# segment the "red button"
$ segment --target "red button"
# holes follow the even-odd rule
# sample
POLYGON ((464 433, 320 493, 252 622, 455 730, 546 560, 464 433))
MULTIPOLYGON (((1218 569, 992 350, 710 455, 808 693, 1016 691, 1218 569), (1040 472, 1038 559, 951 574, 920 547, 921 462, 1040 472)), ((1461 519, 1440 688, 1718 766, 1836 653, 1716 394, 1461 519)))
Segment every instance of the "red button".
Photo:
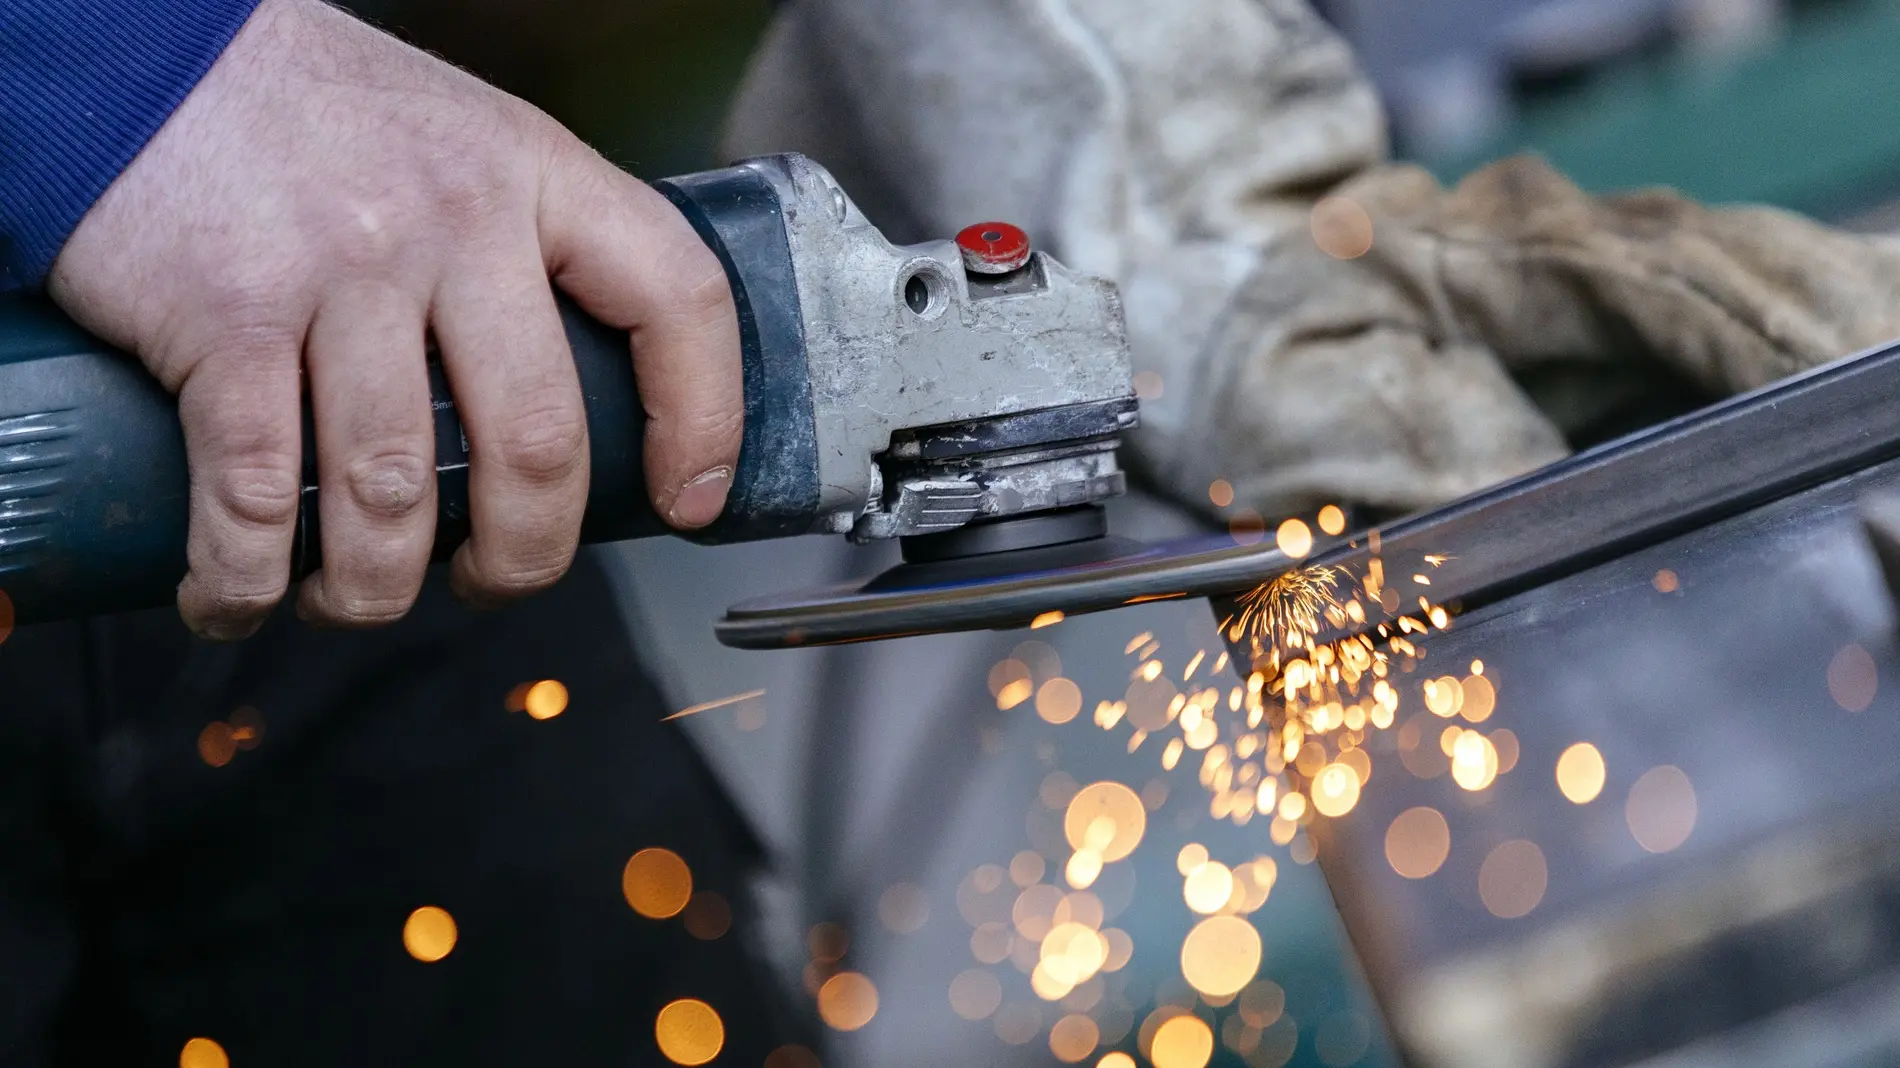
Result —
POLYGON ((974 273, 986 275, 1001 275, 1019 269, 1029 262, 1033 251, 1029 237, 1020 227, 1000 222, 986 222, 966 228, 956 237, 966 269, 974 273))

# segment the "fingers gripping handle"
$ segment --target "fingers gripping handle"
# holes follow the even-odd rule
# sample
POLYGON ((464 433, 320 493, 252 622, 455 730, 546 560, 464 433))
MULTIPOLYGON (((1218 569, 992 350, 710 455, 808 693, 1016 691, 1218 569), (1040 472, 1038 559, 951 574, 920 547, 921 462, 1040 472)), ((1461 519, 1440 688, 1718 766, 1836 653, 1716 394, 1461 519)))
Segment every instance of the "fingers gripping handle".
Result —
MULTIPOLYGON (((564 296, 556 299, 579 374, 589 427, 590 491, 582 539, 592 542, 648 537, 671 532, 648 500, 644 466, 644 434, 647 417, 639 402, 626 334, 600 325, 564 296)), ((470 444, 444 370, 432 353, 428 368, 433 418, 437 503, 434 559, 445 562, 470 535, 470 444)), ((322 565, 317 448, 312 417, 307 401, 303 418, 303 486, 292 566, 293 578, 306 577, 322 565)))
MULTIPOLYGON (((175 401, 133 359, 85 333, 48 304, 16 294, 0 296, 0 584, 22 624, 167 605, 186 569, 188 485, 184 441, 175 401)), ((659 183, 718 254, 734 287, 744 349, 746 420, 741 456, 724 516, 696 540, 741 541, 805 532, 817 510, 816 447, 796 285, 778 197, 767 180, 746 168, 737 168, 659 183)), ((644 469, 645 414, 640 405, 626 334, 597 323, 563 297, 560 309, 580 377, 589 425, 591 480, 582 540, 600 542, 672 533, 649 501, 644 469)), ((431 362, 438 488, 436 557, 445 560, 469 535, 468 446, 446 378, 431 362)), ((301 579, 321 564, 314 437, 305 411, 304 486, 292 576, 301 579)))

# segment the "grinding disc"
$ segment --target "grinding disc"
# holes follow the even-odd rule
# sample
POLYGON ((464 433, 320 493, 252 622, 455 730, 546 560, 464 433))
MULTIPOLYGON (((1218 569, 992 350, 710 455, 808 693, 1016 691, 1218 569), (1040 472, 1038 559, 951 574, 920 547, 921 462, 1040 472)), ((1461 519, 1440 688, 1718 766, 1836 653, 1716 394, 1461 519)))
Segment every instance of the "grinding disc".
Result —
POLYGON ((733 606, 715 628, 720 642, 738 648, 767 649, 856 642, 939 632, 1022 627, 1051 612, 1074 615, 1152 601, 1217 594, 1247 588, 1286 569, 1292 562, 1269 544, 1242 547, 1225 535, 1195 538, 1153 546, 1111 536, 1076 544, 1010 551, 938 563, 905 563, 875 578, 797 594, 756 599, 733 606))

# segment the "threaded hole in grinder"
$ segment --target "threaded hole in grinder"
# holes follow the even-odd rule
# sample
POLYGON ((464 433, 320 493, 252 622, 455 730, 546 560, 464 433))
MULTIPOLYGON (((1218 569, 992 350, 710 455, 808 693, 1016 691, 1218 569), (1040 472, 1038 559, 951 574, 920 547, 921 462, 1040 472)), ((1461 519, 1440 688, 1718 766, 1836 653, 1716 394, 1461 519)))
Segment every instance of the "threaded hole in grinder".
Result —
POLYGON ((911 276, 905 285, 904 296, 906 304, 913 313, 922 316, 929 310, 932 300, 932 296, 929 286, 921 273, 911 276))

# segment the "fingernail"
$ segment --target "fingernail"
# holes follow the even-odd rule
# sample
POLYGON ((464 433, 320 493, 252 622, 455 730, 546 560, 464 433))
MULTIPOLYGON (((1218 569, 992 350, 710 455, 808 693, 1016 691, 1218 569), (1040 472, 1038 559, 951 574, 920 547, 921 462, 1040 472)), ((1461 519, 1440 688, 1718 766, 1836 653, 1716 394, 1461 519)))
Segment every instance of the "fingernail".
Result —
POLYGON ((723 510, 732 479, 732 469, 722 466, 708 471, 691 480, 679 493, 669 513, 669 520, 677 527, 694 529, 706 526, 718 518, 723 510))

